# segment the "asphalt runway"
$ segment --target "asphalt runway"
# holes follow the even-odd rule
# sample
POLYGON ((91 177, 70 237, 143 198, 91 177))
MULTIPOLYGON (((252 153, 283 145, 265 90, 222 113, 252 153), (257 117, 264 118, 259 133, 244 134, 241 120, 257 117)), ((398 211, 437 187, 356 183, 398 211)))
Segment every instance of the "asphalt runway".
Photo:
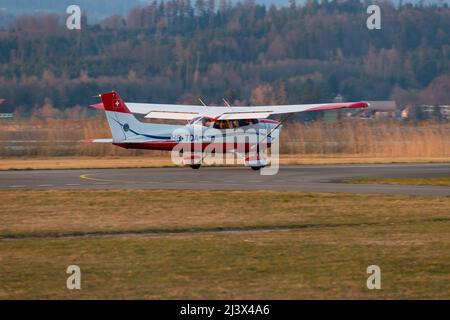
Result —
POLYGON ((284 166, 280 167, 278 174, 271 176, 263 176, 258 172, 245 167, 203 167, 196 171, 188 167, 128 169, 104 169, 5 171, 0 172, 0 190, 51 189, 158 189, 221 190, 266 190, 289 191, 318 192, 336 192, 438 196, 450 196, 450 187, 438 186, 382 185, 370 184, 350 184, 341 182, 347 179, 362 177, 378 178, 401 177, 441 177, 450 175, 450 164, 371 164, 367 165, 312 165, 284 166))

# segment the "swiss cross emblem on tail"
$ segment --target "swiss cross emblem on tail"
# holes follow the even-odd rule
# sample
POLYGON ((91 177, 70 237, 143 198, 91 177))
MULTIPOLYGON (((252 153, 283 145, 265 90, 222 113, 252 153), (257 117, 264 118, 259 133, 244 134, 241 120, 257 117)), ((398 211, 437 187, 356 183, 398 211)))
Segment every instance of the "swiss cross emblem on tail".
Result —
POLYGON ((101 95, 102 100, 104 109, 107 111, 111 111, 123 113, 131 113, 124 102, 122 100, 120 96, 115 92, 110 92, 101 95))

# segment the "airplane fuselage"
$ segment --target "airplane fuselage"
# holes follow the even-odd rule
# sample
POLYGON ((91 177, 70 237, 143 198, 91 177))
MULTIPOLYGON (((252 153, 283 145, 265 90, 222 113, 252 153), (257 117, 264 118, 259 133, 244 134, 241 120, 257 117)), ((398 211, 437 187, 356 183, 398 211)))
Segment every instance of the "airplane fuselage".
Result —
POLYGON ((148 134, 135 129, 127 123, 120 123, 123 130, 134 135, 123 140, 117 141, 112 141, 114 145, 128 149, 142 149, 171 151, 176 147, 185 151, 203 151, 206 149, 213 150, 218 153, 225 153, 238 150, 242 152, 248 152, 255 144, 262 143, 268 148, 273 140, 278 138, 280 133, 281 127, 277 121, 267 119, 259 120, 250 120, 254 123, 240 123, 237 121, 224 121, 220 122, 212 119, 206 124, 200 119, 195 119, 185 126, 175 125, 159 125, 158 130, 148 134))

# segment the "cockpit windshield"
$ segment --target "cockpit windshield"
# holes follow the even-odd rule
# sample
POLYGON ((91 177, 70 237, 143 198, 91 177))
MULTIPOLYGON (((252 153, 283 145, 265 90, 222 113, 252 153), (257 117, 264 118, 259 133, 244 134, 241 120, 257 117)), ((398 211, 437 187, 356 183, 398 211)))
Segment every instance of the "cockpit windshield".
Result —
POLYGON ((210 127, 212 122, 211 118, 207 117, 196 117, 191 120, 190 124, 197 125, 201 125, 206 127, 210 127))

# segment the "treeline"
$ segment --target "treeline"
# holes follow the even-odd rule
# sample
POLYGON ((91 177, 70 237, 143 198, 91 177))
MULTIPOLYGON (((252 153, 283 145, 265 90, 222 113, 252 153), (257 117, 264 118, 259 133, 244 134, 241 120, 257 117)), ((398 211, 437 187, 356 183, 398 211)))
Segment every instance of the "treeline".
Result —
POLYGON ((279 8, 259 5, 252 1, 232 5, 227 0, 173 0, 132 9, 126 16, 112 16, 95 25, 83 24, 82 31, 68 31, 61 18, 55 15, 29 16, 18 18, 6 29, 0 31, 0 97, 8 99, 11 105, 27 110, 49 103, 60 109, 96 102, 92 97, 100 92, 113 89, 118 90, 126 100, 174 103, 197 103, 197 97, 202 96, 209 103, 220 103, 222 97, 235 104, 292 103, 329 102, 339 93, 349 100, 369 100, 394 99, 401 105, 423 103, 450 103, 450 10, 447 5, 437 6, 422 6, 402 5, 397 8, 387 2, 381 3, 382 13, 381 30, 367 30, 366 23, 368 5, 356 0, 343 1, 309 1, 304 5, 298 5, 292 0, 289 7, 279 8))

